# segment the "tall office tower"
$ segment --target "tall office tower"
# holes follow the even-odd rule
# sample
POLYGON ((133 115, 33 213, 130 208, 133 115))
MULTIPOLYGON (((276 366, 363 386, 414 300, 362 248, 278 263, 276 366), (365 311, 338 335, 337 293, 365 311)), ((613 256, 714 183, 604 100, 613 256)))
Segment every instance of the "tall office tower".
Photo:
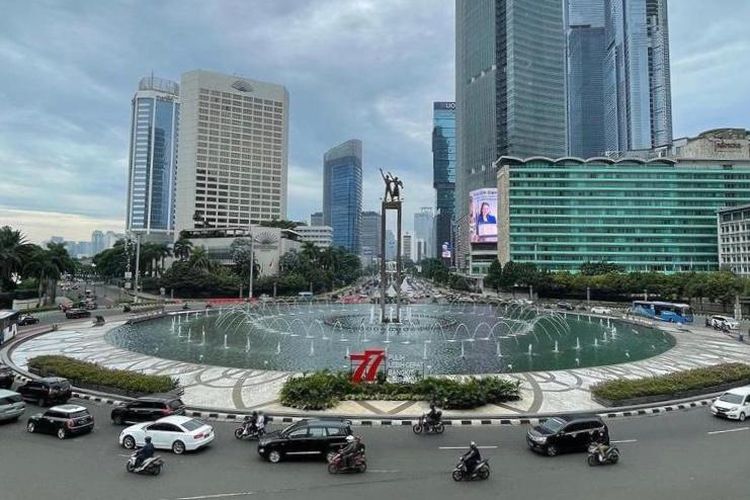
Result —
MULTIPOLYGON (((455 220, 469 220, 469 192, 482 188, 490 188, 496 184, 493 162, 505 154, 524 158, 537 155, 560 157, 566 155, 565 52, 562 0, 456 0, 456 105, 457 162, 455 206, 455 220)), ((457 255, 457 266, 464 268, 470 263, 464 258, 469 246, 469 224, 459 224, 457 246, 464 255, 457 255)))
POLYGON ((92 231, 91 240, 91 247, 92 255, 95 255, 101 252, 106 248, 105 237, 104 233, 98 230, 92 231))
POLYGON ((421 257, 432 257, 434 252, 434 234, 433 211, 431 207, 422 207, 419 212, 414 214, 414 237, 416 241, 423 241, 427 248, 426 254, 421 257))
POLYGON ((126 230, 145 234, 159 234, 169 236, 174 228, 175 179, 176 171, 179 122, 180 118, 179 85, 174 82, 150 76, 141 79, 137 90, 132 100, 131 131, 129 153, 129 175, 126 222, 126 230))
POLYGON ((386 250, 385 260, 395 260, 397 251, 396 237, 393 231, 387 228, 386 233, 386 250))
POLYGON ((381 218, 379 212, 371 211, 365 211, 361 213, 360 247, 360 254, 380 258, 380 230, 381 218))
POLYGON ((310 219, 311 223, 309 224, 312 226, 322 226, 323 224, 323 212, 315 212, 311 214, 310 219))
POLYGON ((606 150, 612 152, 623 152, 667 145, 672 141, 671 93, 667 9, 667 0, 605 0, 605 43, 607 47, 603 66, 604 89, 604 124, 606 150))
POLYGON ((412 260, 412 245, 413 239, 412 234, 408 233, 402 234, 402 256, 406 262, 412 260))
POLYGON ((436 192, 436 208, 434 238, 428 241, 429 246, 426 252, 434 256, 440 256, 442 245, 447 242, 453 247, 452 234, 452 228, 454 221, 455 201, 456 163, 456 121, 455 102, 433 102, 433 126, 432 141, 433 163, 433 186, 436 192))
POLYGON ((327 151, 324 156, 324 170, 323 225, 333 227, 333 244, 344 248, 351 253, 359 254, 360 223, 362 202, 362 141, 353 138, 327 151))
POLYGON ((286 218, 289 96, 286 89, 280 85, 200 70, 195 70, 182 75, 181 87, 182 105, 176 203, 176 231, 198 227, 229 227, 246 226, 263 221, 286 218))
POLYGON ((568 151, 570 156, 585 158, 603 156, 606 150, 604 136, 604 96, 603 73, 604 57, 606 52, 605 37, 605 17, 604 0, 565 0, 565 23, 567 67, 568 151))

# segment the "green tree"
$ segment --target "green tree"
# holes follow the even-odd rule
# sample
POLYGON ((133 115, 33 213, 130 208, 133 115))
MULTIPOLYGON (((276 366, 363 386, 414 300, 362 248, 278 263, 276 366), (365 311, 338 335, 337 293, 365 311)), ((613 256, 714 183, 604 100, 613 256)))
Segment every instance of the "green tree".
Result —
POLYGON ((503 267, 501 263, 497 260, 493 260, 488 269, 487 274, 484 279, 484 285, 495 290, 496 292, 500 291, 503 281, 502 282, 503 267))
POLYGON ((175 257, 182 261, 187 261, 190 257, 192 252, 193 244, 188 238, 182 236, 174 243, 173 252, 175 257))
POLYGON ((205 248, 200 246, 193 249, 191 257, 188 261, 188 265, 192 268, 204 271, 209 271, 212 267, 212 263, 205 248))
POLYGON ((602 261, 603 262, 586 262, 580 266, 579 271, 582 275, 591 276, 603 275, 611 273, 620 273, 625 271, 624 267, 614 263, 602 261))
POLYGON ((35 246, 31 253, 31 257, 24 267, 23 271, 27 276, 32 276, 37 280, 38 286, 38 308, 47 302, 43 300, 44 294, 44 290, 49 279, 57 279, 60 275, 60 270, 53 258, 52 252, 41 248, 42 247, 35 246))
POLYGON ((0 291, 7 291, 12 289, 16 286, 17 277, 22 271, 25 264, 30 257, 35 245, 30 244, 21 232, 13 229, 9 226, 3 226, 0 230, 0 291))

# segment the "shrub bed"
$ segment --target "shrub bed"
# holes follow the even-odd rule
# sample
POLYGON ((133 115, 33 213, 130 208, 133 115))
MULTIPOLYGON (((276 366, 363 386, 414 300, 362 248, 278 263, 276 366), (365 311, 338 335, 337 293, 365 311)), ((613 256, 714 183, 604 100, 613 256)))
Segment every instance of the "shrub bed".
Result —
POLYGON ((54 355, 45 355, 32 358, 28 363, 29 371, 43 377, 50 376, 57 376, 66 378, 76 387, 115 393, 130 396, 139 396, 147 394, 180 391, 179 381, 168 376, 158 375, 148 375, 130 371, 105 368, 97 364, 78 360, 64 356, 54 355))
POLYGON ((617 404, 639 404, 642 398, 644 403, 660 400, 688 397, 713 389, 717 392, 733 385, 741 384, 750 381, 750 366, 742 363, 727 363, 719 365, 677 372, 665 375, 632 380, 622 379, 601 382, 591 387, 593 398, 610 406, 617 404))
POLYGON ((428 377, 413 383, 354 383, 350 381, 348 373, 340 372, 321 371, 310 374, 291 378, 283 386, 280 396, 281 403, 286 406, 307 410, 321 410, 333 407, 342 400, 392 400, 415 401, 434 401, 446 409, 471 409, 487 404, 500 403, 520 399, 519 392, 520 382, 494 377, 475 378, 471 377, 461 380, 428 377))

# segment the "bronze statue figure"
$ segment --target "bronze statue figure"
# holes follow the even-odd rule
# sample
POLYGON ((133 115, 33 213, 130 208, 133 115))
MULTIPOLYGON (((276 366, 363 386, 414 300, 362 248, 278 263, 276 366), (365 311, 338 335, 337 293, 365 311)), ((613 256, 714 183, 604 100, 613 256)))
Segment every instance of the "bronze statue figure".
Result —
POLYGON ((384 197, 384 201, 390 202, 395 201, 400 201, 400 188, 403 188, 403 182, 389 172, 386 175, 380 168, 381 175, 385 183, 386 190, 384 197))

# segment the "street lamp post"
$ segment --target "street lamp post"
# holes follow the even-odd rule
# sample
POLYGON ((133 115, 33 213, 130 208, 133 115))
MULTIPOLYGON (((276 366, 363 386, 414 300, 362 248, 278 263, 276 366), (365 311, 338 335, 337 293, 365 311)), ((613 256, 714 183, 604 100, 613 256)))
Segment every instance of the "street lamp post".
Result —
POLYGON ((254 236, 251 232, 250 243, 250 270, 249 283, 248 300, 251 301, 253 296, 253 290, 254 268, 254 236))

